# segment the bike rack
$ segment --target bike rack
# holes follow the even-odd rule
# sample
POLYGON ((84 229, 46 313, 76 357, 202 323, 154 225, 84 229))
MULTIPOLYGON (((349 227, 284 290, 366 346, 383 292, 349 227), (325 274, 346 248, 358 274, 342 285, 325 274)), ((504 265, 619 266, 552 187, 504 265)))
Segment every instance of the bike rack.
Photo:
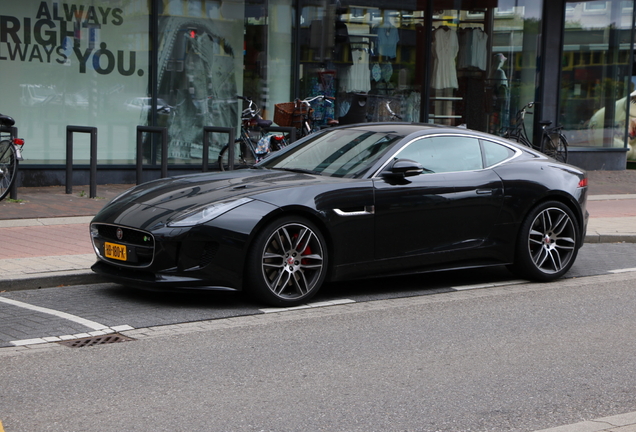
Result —
POLYGON ((227 133, 229 136, 228 142, 228 146, 229 169, 233 171, 234 165, 234 158, 235 146, 231 144, 235 142, 235 129, 231 127, 218 127, 204 126, 203 131, 202 171, 207 173, 209 161, 209 134, 214 132, 221 133, 227 133))
POLYGON ((90 183, 89 198, 96 198, 96 184, 97 162, 97 127, 75 126, 67 126, 66 139, 66 194, 72 194, 73 147, 73 133, 86 133, 90 134, 90 183))
MULTIPOLYGON (((167 153, 168 153, 167 146, 167 141, 168 135, 166 127, 137 126, 136 147, 136 184, 139 185, 141 180, 143 165, 143 160, 142 137, 144 132, 161 134, 161 178, 167 177, 167 160, 168 162, 167 153)), ((156 154, 151 151, 151 161, 153 165, 156 160, 156 154)))
POLYGON ((288 133, 290 137, 290 144, 296 141, 296 135, 297 129, 294 127, 282 127, 272 126, 265 129, 265 130, 269 132, 277 132, 288 133))
MULTIPOLYGON (((17 201, 17 177, 19 169, 19 163, 16 161, 15 179, 10 189, 10 193, 9 198, 17 201)), ((18 128, 14 126, 12 127, 0 126, 0 132, 10 133, 12 137, 18 137, 18 128)))

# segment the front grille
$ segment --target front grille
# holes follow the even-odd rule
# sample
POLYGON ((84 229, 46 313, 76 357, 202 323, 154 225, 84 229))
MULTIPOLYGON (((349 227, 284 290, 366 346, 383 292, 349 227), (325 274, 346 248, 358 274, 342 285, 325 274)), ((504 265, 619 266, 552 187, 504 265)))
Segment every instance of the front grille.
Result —
POLYGON ((113 225, 97 225, 99 235, 107 241, 117 242, 147 247, 154 247, 154 240, 152 235, 146 232, 126 227, 120 227, 113 225), (117 229, 121 229, 123 234, 121 239, 117 238, 117 229))
POLYGON ((148 232, 127 227, 108 224, 102 224, 96 223, 91 226, 92 239, 95 248, 100 257, 104 260, 121 266, 142 267, 147 267, 152 263, 154 256, 155 244, 154 237, 148 232), (104 245, 107 242, 125 247, 127 252, 127 260, 119 260, 106 256, 104 245), (120 239, 116 234, 121 230, 120 239))

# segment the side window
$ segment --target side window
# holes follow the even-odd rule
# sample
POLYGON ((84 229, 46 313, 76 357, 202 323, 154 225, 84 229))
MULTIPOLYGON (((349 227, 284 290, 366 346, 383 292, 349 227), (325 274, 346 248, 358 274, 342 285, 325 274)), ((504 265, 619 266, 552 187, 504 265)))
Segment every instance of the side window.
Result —
POLYGON ((457 136, 439 136, 419 139, 411 143, 398 154, 397 157, 414 160, 418 162, 425 168, 425 172, 431 172, 436 173, 475 170, 483 168, 482 156, 479 141, 473 138, 457 136))
POLYGON ((482 140, 482 144, 484 149, 485 163, 486 167, 492 166, 500 162, 513 156, 515 151, 507 147, 491 141, 482 140))

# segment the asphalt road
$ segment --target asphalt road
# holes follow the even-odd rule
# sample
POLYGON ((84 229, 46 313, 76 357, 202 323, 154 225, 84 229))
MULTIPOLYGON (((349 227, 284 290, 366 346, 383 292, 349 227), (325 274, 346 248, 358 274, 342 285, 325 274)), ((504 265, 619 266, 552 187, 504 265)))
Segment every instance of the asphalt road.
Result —
MULTIPOLYGON (((256 315, 271 311, 236 293, 160 293, 130 290, 114 284, 87 285, 0 293, 0 349, 25 341, 29 342, 33 339, 87 334, 93 330, 87 323, 110 328, 142 328, 233 317, 256 315), (63 314, 70 314, 73 319, 63 314)), ((447 272, 395 278, 378 278, 370 280, 326 285, 312 302, 339 301, 367 302, 367 301, 436 294, 464 289, 466 286, 519 283, 504 267, 447 272)), ((574 278, 606 274, 612 271, 636 267, 636 244, 586 244, 581 250, 578 258, 567 277, 574 278)))
POLYGON ((54 346, 2 358, 0 404, 0 419, 7 431, 362 431, 531 431, 634 410, 636 399, 635 334, 636 271, 568 279, 548 284, 522 284, 300 310, 216 320, 196 326, 186 324, 169 327, 170 331, 139 331, 135 341, 75 349, 54 346))

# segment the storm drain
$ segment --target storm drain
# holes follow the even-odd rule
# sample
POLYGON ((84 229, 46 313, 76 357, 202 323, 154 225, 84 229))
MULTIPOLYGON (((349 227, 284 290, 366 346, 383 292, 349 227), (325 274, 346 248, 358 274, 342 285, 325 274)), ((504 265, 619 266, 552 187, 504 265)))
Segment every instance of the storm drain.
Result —
POLYGON ((57 342, 60 344, 69 347, 74 348, 78 348, 90 346, 109 344, 121 342, 131 341, 134 339, 126 337, 120 334, 115 333, 101 336, 97 336, 78 339, 57 342))

